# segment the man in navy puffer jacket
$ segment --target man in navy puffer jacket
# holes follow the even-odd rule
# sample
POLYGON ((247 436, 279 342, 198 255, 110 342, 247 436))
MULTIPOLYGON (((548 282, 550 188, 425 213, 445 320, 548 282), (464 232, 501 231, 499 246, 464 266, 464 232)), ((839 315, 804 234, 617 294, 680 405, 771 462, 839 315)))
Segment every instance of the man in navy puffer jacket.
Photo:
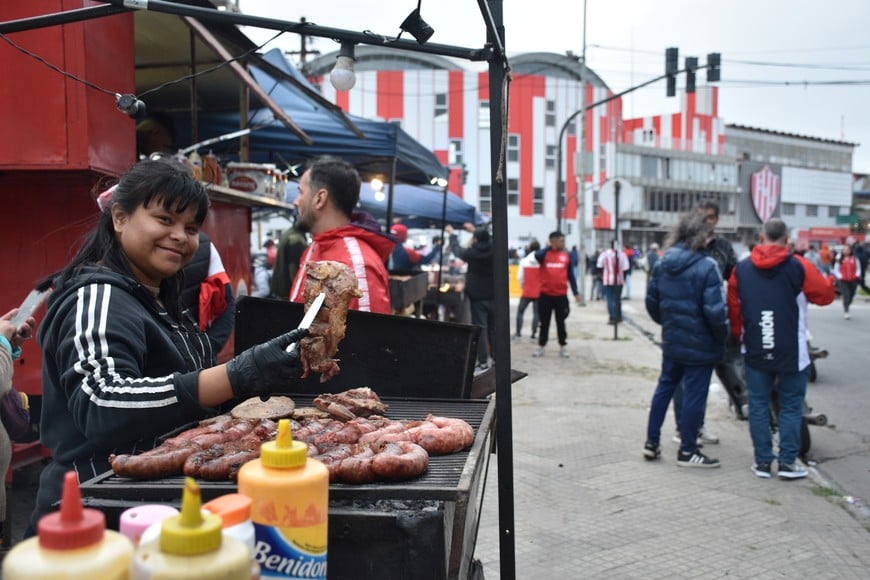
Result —
POLYGON ((722 358, 728 330, 728 323, 723 284, 716 262, 702 251, 710 231, 702 212, 696 211, 683 215, 667 241, 668 249, 654 267, 647 287, 646 308, 653 320, 662 325, 662 369, 650 409, 644 455, 648 460, 660 457, 660 431, 675 388, 682 380, 685 392, 680 421, 681 442, 676 464, 688 467, 719 467, 719 461, 706 456, 698 450, 697 437, 708 395, 710 379, 715 366, 722 358))

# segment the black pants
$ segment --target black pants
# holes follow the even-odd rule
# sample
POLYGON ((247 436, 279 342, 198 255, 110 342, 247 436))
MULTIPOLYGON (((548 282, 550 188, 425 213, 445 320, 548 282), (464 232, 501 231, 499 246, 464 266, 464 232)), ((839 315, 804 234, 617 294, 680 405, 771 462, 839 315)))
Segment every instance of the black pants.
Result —
POLYGON ((555 313, 558 343, 562 346, 567 345, 567 336, 565 323, 569 310, 569 303, 567 295, 556 296, 541 294, 538 301, 540 325, 538 339, 538 344, 542 347, 546 345, 548 338, 551 313, 555 313))
POLYGON ((851 304, 854 298, 859 282, 858 280, 848 281, 841 280, 840 283, 844 313, 848 313, 851 304))
POLYGON ((481 334, 478 346, 478 363, 485 365, 488 361, 489 348, 494 346, 495 333, 494 324, 494 304, 493 300, 470 300, 471 318, 472 324, 481 327, 481 334))

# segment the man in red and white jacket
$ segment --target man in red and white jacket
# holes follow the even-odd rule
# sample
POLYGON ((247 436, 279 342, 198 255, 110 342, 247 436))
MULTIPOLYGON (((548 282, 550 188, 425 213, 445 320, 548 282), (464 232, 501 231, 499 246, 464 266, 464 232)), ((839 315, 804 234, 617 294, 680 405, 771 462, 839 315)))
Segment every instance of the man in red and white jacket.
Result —
POLYGON ((541 290, 540 276, 539 272, 540 266, 534 254, 540 249, 540 243, 534 239, 530 244, 525 255, 520 262, 517 272, 517 279, 521 287, 522 291, 516 317, 516 324, 515 339, 521 339, 524 314, 530 304, 532 307, 532 323, 531 338, 535 340, 539 322, 538 300, 541 290))
POLYGON ((536 357, 543 356, 548 337, 551 314, 555 313, 558 340, 560 347, 559 355, 566 358, 569 356, 566 349, 567 337, 565 322, 569 312, 569 301, 567 295, 569 283, 576 302, 581 301, 572 267, 569 254, 565 250, 565 235, 559 231, 554 231, 549 236, 549 244, 533 254, 540 265, 541 292, 538 301, 540 324, 538 339, 539 348, 532 355, 536 357))
POLYGON ((312 160, 300 179, 299 194, 294 203, 298 211, 296 229, 313 234, 313 241, 306 249, 300 262, 300 268, 291 287, 290 301, 303 302, 307 262, 330 260, 341 262, 349 266, 356 275, 362 296, 350 302, 350 309, 388 314, 392 313, 386 262, 396 242, 379 231, 378 225, 352 221, 360 190, 360 176, 352 165, 341 159, 330 156, 322 156, 312 160))
POLYGON ((619 249, 617 241, 613 240, 609 249, 601 253, 596 265, 602 272, 602 290, 607 301, 610 325, 622 322, 621 303, 621 295, 624 283, 624 276, 629 267, 629 262, 625 253, 619 249))

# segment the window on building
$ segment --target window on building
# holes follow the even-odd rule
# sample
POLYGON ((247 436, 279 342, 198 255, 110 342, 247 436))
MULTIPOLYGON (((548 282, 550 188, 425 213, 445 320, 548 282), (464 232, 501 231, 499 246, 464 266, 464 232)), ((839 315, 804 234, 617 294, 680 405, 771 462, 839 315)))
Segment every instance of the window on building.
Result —
POLYGON ((506 188, 507 202, 509 206, 518 206, 519 190, 519 178, 508 178, 506 181, 506 188))
POLYGON ((507 202, 509 206, 518 206, 519 188, 519 180, 516 178, 507 178, 507 202))
POLYGON ((644 154, 641 158, 641 177, 654 178, 658 178, 658 158, 644 154))
POLYGON ((806 207, 806 216, 809 217, 817 217, 818 215, 818 205, 812 204, 808 204, 806 207))
POLYGON ((490 129, 490 102, 485 100, 480 102, 479 107, 478 119, 479 128, 484 129, 490 129))
POLYGON ((479 191, 479 210, 484 213, 491 213, 492 209, 492 199, 491 186, 487 185, 481 185, 479 191))
POLYGON ((516 134, 509 134, 508 137, 507 150, 507 154, 506 152, 508 162, 518 162, 519 160, 520 137, 516 134))
POLYGON ((787 216, 791 216, 795 215, 795 203, 782 203, 782 215, 787 216))
POLYGON ((435 118, 437 118, 446 115, 448 112, 448 102, 446 93, 439 93, 435 95, 435 103, 434 114, 435 118))
POLYGON ((532 209, 533 215, 543 215, 544 211, 544 189, 541 187, 535 187, 533 190, 533 205, 532 209))
POLYGON ((549 100, 546 103, 546 108, 545 123, 547 127, 555 127, 556 123, 556 106, 555 101, 549 100))
POLYGON ((448 165, 463 165, 462 146, 462 140, 456 139, 452 139, 449 146, 448 153, 448 165))
POLYGON ((839 207, 837 206, 829 206, 828 209, 828 217, 831 218, 835 218, 839 216, 839 207))
POLYGON ((552 145, 547 145, 546 150, 545 165, 547 169, 551 169, 555 168, 556 162, 555 163, 556 151, 556 146, 552 145))

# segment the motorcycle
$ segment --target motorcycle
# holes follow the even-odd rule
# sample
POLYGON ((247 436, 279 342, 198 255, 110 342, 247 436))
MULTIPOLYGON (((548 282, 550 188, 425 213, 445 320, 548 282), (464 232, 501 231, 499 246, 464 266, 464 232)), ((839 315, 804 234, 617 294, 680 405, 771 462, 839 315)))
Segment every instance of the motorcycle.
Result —
MULTIPOLYGON (((716 366, 716 373, 729 396, 729 404, 732 411, 739 420, 748 420, 748 394, 746 388, 743 359, 740 353, 739 345, 730 343, 726 349, 726 355, 723 362, 716 366)), ((810 425, 819 426, 825 426, 828 422, 827 415, 820 413, 816 413, 804 398, 801 426, 799 456, 805 460, 811 447, 810 425)), ((807 345, 810 358, 810 364, 808 368, 808 382, 815 382, 818 376, 815 361, 828 357, 828 351, 814 346, 811 341, 811 336, 808 330, 807 335, 807 345)), ((778 434, 778 421, 779 407, 775 382, 773 390, 769 410, 770 429, 775 441, 778 434)))

